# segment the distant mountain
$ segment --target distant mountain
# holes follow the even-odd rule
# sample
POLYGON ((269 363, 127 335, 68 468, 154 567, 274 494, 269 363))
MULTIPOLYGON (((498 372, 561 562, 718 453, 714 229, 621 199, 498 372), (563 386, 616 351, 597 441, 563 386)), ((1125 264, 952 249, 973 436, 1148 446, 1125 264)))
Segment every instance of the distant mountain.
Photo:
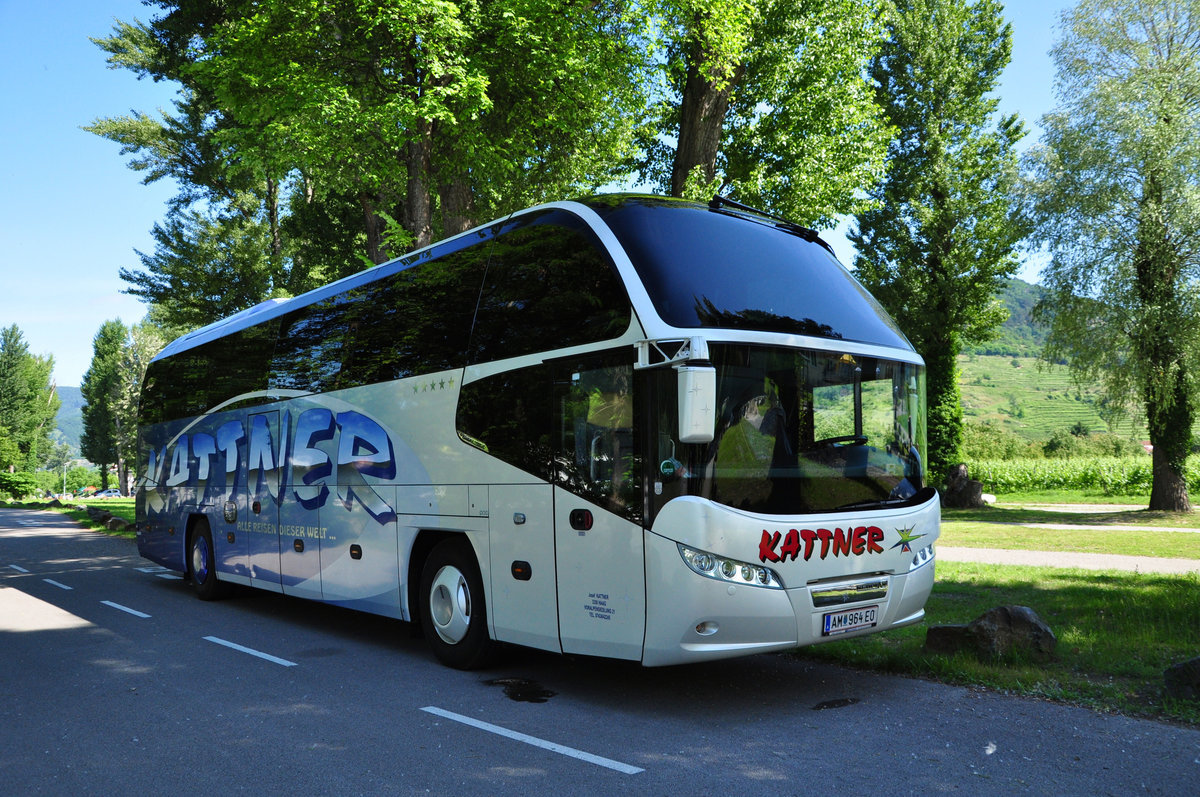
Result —
POLYGON ((1009 312, 1009 317, 998 329, 992 340, 965 349, 964 353, 984 355, 999 355, 1017 357, 1035 357, 1041 354, 1048 331, 1045 327, 1035 324, 1032 318, 1032 309, 1045 292, 1043 288, 1018 279, 1007 280, 999 298, 1009 312))
POLYGON ((82 431, 82 409, 84 401, 79 387, 57 386, 57 393, 61 401, 61 405, 57 417, 57 427, 62 433, 66 442, 72 446, 78 452, 80 439, 82 431))

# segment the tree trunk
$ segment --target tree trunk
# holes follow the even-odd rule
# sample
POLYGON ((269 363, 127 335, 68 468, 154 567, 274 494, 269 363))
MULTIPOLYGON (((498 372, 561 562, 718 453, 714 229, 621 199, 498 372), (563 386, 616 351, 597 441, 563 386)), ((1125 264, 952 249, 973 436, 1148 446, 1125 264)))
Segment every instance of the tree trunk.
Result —
POLYGON ((475 211, 472 192, 469 180, 466 175, 461 175, 439 187, 439 196, 442 213, 443 232, 447 237, 466 231, 475 225, 475 211))
POLYGON ((1145 376, 1142 388, 1150 439, 1153 446, 1152 485, 1149 509, 1186 512, 1191 510, 1185 473, 1186 460, 1189 453, 1194 415, 1188 366, 1181 346, 1176 339, 1178 321, 1171 316, 1180 305, 1178 292, 1179 258, 1164 220, 1162 179, 1151 169, 1144 178, 1142 199, 1140 203, 1134 266, 1141 315, 1133 339, 1133 352, 1143 364, 1145 376))
POLYGON ((367 255, 373 264, 379 264, 388 259, 383 248, 383 237, 384 223, 381 217, 376 213, 376 203, 378 199, 366 192, 361 192, 358 196, 360 206, 363 210, 367 244, 367 255))
POLYGON ((403 226, 413 236, 412 249, 418 249, 429 245, 433 241, 432 228, 432 199, 428 181, 431 172, 432 124, 426 120, 418 124, 415 138, 408 144, 406 161, 408 176, 404 212, 403 226))
POLYGON ((1166 453, 1160 453, 1160 448, 1155 444, 1152 457, 1152 489, 1150 498, 1149 509, 1162 511, 1191 512, 1187 481, 1184 474, 1172 466, 1166 453))
POLYGON ((949 340, 930 341, 921 353, 926 364, 927 414, 927 437, 929 460, 927 467, 930 478, 935 484, 941 483, 948 475, 951 469, 962 461, 962 410, 961 395, 958 383, 957 347, 949 340))
POLYGON ((727 80, 719 82, 704 76, 704 69, 712 56, 698 43, 689 59, 687 74, 681 98, 679 132, 671 179, 671 196, 682 196, 689 176, 695 168, 699 166, 706 183, 715 179, 717 158, 722 138, 724 121, 733 91, 744 72, 744 65, 738 63, 727 80))

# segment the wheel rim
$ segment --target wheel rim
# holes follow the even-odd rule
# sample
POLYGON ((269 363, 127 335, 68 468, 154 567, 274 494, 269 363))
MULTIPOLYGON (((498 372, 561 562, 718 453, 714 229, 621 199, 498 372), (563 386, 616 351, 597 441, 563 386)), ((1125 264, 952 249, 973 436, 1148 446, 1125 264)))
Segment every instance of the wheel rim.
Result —
POLYGON ((458 569, 452 566, 445 566, 439 570, 431 586, 430 593, 430 611, 435 629, 439 637, 445 642, 452 645, 457 644, 463 640, 467 634, 470 624, 472 608, 470 590, 465 577, 458 569))
POLYGON ((210 553, 208 543, 206 538, 201 535, 194 540, 192 550, 192 569, 196 583, 201 584, 205 583, 208 579, 210 564, 210 553))

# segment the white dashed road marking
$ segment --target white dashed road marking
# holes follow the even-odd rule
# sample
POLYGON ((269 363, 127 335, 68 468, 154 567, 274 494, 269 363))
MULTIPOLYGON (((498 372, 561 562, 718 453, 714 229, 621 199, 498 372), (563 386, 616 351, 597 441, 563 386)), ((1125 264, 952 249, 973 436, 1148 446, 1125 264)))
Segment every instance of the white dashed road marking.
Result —
POLYGON ((640 773, 643 769, 592 754, 525 734, 431 706, 427 706, 420 710, 491 733, 590 763, 630 775, 640 773))
POLYGON ((102 604, 137 617, 142 618, 150 618, 152 615, 147 614, 108 600, 103 600, 102 604))
POLYGON ((225 640, 212 636, 205 636, 205 640, 220 645, 287 667, 298 666, 293 662, 225 640))

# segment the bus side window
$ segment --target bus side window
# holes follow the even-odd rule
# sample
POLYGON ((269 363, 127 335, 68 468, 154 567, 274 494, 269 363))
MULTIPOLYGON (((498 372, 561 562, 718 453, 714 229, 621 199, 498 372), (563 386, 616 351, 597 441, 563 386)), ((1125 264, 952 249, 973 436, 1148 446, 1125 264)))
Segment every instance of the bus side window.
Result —
POLYGON ((621 363, 629 354, 623 351, 583 362, 567 360, 505 372, 462 386, 457 413, 457 428, 461 441, 527 472, 550 481, 575 494, 639 522, 644 511, 641 495, 641 458, 636 448, 638 431, 632 388, 633 363, 621 363))
POLYGON ((575 215, 552 212, 520 219, 499 233, 492 245, 486 277, 471 337, 471 363, 501 360, 526 354, 615 338, 627 331, 633 309, 611 260, 594 234, 575 215))
POLYGON ((335 389, 337 377, 341 369, 342 346, 345 335, 344 323, 339 302, 336 297, 294 311, 284 316, 281 323, 279 336, 270 365, 269 388, 307 391, 317 393, 335 389))

